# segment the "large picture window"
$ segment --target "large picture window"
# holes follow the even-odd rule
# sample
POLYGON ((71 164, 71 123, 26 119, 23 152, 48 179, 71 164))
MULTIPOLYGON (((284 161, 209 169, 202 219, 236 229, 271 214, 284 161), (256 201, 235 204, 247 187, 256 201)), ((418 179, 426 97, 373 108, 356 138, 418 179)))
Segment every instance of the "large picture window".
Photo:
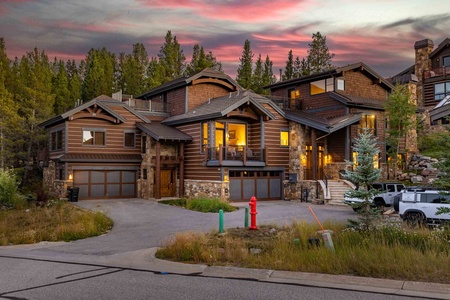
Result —
POLYGON ((51 149, 52 151, 61 150, 63 144, 62 139, 63 133, 62 135, 62 130, 57 130, 59 131, 52 132, 51 135, 51 149))
POLYGON ((442 100, 446 95, 450 94, 450 82, 445 82, 443 83, 438 83, 434 85, 434 99, 437 100, 442 100))
POLYGON ((83 146, 104 146, 105 144, 105 130, 93 129, 95 130, 89 130, 83 129, 83 131, 82 142, 83 146))
POLYGON ((287 129, 281 129, 280 132, 280 146, 285 147, 289 146, 289 130, 287 129))
POLYGON ((135 132, 133 131, 125 131, 124 134, 124 146, 127 147, 135 147, 135 132))
POLYGON ((326 79, 315 81, 310 83, 310 94, 313 95, 334 91, 334 79, 332 78, 328 78, 326 79))
POLYGON ((358 126, 358 134, 362 133, 366 130, 367 130, 374 135, 376 135, 376 116, 372 114, 371 115, 367 114, 362 115, 362 116, 360 124, 358 126))

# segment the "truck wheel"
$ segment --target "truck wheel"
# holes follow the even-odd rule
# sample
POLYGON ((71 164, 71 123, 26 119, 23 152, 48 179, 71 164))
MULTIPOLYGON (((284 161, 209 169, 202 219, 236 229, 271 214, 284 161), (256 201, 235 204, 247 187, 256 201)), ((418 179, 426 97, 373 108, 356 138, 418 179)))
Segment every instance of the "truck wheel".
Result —
POLYGON ((405 215, 404 218, 409 226, 412 227, 420 227, 425 225, 425 217, 422 213, 418 212, 410 212, 405 215))
POLYGON ((375 198, 374 201, 375 206, 379 208, 383 208, 385 205, 385 203, 383 199, 381 198, 375 198))

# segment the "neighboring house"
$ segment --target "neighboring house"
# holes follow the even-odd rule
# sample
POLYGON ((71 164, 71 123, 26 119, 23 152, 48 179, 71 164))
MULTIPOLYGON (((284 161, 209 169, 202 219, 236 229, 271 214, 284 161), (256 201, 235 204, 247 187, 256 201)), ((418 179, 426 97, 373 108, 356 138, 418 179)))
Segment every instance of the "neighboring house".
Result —
POLYGON ((125 104, 103 95, 44 122, 39 125, 49 131, 49 163, 44 172, 44 184, 60 195, 64 195, 67 185, 73 185, 80 188, 79 198, 115 198, 136 197, 140 166, 142 161, 141 152, 141 133, 136 127, 136 122, 149 123, 147 118, 125 104))
POLYGON ((417 99, 417 106, 425 110, 426 120, 426 124, 436 125, 449 123, 447 116, 450 116, 450 110, 448 105, 438 105, 446 96, 450 95, 450 38, 445 38, 435 49, 433 41, 427 39, 416 42, 414 46, 415 52, 415 64, 389 79, 395 83, 414 85, 416 92, 414 93, 417 99), (438 111, 433 110, 438 109, 438 111))
MULTIPOLYGON (((267 86, 271 93, 271 99, 277 102, 286 111, 285 116, 291 123, 291 158, 295 157, 299 162, 289 168, 291 172, 298 173, 298 180, 311 180, 322 179, 325 175, 329 178, 337 179, 346 166, 345 160, 353 161, 356 155, 352 148, 355 139, 362 130, 366 129, 372 132, 377 139, 377 143, 380 149, 379 157, 374 157, 374 164, 379 168, 387 162, 387 151, 385 141, 385 112, 384 105, 393 86, 373 70, 363 63, 356 63, 346 66, 337 68, 321 73, 280 82, 267 86)), ((386 169, 383 176, 388 177, 386 169)))

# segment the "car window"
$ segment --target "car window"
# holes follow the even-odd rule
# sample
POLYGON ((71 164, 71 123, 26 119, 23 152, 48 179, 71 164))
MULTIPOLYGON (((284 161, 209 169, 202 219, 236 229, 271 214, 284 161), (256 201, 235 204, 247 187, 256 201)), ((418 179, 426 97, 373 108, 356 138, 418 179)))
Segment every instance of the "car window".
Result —
POLYGON ((395 192, 395 185, 389 184, 387 186, 387 191, 390 192, 395 192))
POLYGON ((383 190, 381 189, 383 189, 381 184, 374 184, 372 185, 373 189, 383 190))
POLYGON ((400 184, 395 186, 397 187, 397 190, 399 192, 401 191, 405 188, 404 185, 400 184))

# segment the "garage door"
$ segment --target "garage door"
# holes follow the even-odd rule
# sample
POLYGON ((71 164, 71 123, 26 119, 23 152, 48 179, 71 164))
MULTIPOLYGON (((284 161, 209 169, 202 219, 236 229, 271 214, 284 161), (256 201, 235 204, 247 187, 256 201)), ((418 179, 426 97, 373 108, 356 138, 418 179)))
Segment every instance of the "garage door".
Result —
POLYGON ((283 199, 283 195, 282 176, 283 172, 279 171, 229 171, 230 189, 230 201, 248 201, 253 195, 259 200, 279 200, 283 199))
POLYGON ((137 174, 136 170, 110 170, 106 171, 88 170, 79 170, 74 172, 74 186, 79 188, 79 199, 95 199, 118 198, 136 198, 136 186, 137 174))

